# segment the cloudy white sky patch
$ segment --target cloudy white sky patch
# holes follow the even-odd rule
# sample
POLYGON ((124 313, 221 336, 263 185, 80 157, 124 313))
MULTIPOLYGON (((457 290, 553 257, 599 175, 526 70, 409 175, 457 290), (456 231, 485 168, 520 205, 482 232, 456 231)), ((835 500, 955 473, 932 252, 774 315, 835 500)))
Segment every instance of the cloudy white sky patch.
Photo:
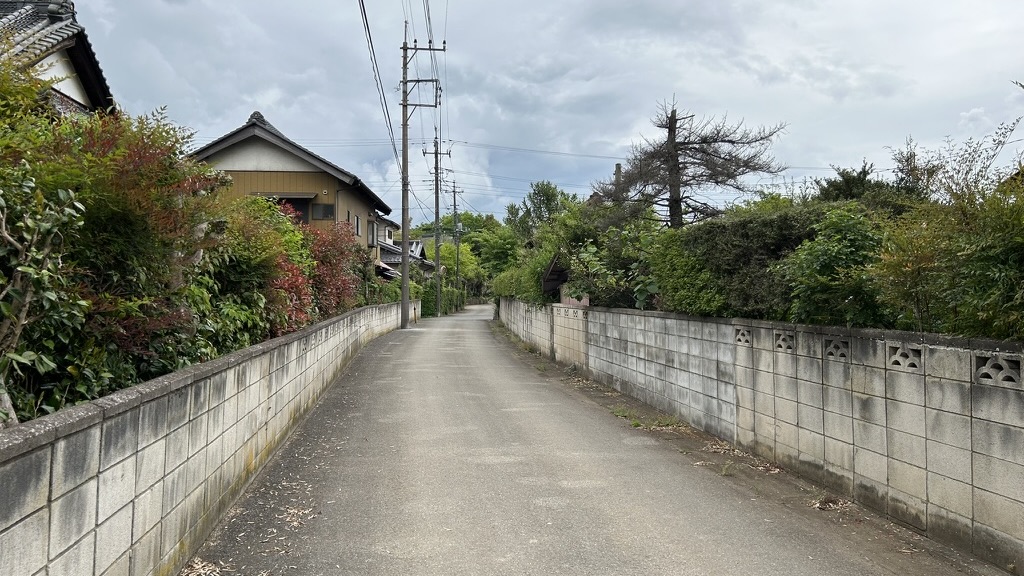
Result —
MULTIPOLYGON (((503 213, 505 204, 523 198, 531 181, 549 180, 585 197, 593 181, 608 178, 634 142, 658 135, 649 122, 661 103, 675 100, 680 108, 701 115, 723 115, 755 125, 789 125, 774 149, 789 179, 828 175, 829 165, 852 167, 866 159, 881 168, 890 166, 888 149, 912 136, 925 147, 938 148, 947 136, 960 140, 983 135, 998 124, 1024 114, 1024 92, 1010 82, 1024 77, 1020 62, 1019 23, 1024 21, 1024 4, 1014 0, 858 1, 559 0, 482 1, 430 0, 435 40, 447 39, 448 53, 437 55, 444 92, 443 113, 419 110, 411 121, 410 177, 417 197, 412 215, 415 222, 433 218, 432 161, 421 154, 439 126, 443 136, 445 180, 465 190, 460 203, 473 211, 503 213), (560 152, 547 154, 509 148, 560 152)), ((165 105, 172 120, 196 130, 199 143, 208 142, 243 124, 256 109, 289 137, 363 178, 393 209, 400 209, 399 175, 375 88, 357 2, 238 0, 79 0, 76 5, 117 99, 130 113, 141 114, 165 105)), ((400 135, 400 50, 405 20, 422 45, 426 40, 423 0, 374 0, 366 6, 396 135, 400 135)), ((430 75, 429 58, 421 53, 412 77, 430 75)))

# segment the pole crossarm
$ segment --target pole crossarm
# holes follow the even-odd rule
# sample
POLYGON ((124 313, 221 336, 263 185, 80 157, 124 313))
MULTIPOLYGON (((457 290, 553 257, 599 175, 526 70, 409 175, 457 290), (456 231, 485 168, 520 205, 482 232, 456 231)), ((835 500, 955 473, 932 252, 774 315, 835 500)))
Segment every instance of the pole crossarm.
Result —
MULTIPOLYGON (((401 167, 402 177, 402 252, 401 275, 401 329, 409 328, 410 304, 409 266, 410 262, 410 251, 409 230, 411 223, 409 208, 410 185, 409 178, 409 132, 410 110, 421 107, 439 108, 441 102, 440 97, 441 91, 439 79, 410 79, 408 76, 410 60, 420 51, 435 52, 442 52, 446 50, 446 43, 442 43, 442 48, 435 48, 432 43, 426 47, 419 47, 414 39, 412 47, 406 39, 401 46, 402 54, 402 163, 401 167), (409 102, 410 86, 423 83, 433 83, 435 87, 435 99, 433 104, 409 102)), ((408 24, 405 32, 408 34, 408 24)))

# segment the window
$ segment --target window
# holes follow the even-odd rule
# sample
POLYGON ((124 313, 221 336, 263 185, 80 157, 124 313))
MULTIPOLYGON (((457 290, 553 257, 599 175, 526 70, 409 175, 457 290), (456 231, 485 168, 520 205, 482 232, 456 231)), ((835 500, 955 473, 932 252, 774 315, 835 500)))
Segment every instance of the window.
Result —
POLYGON ((347 211, 346 219, 346 223, 347 222, 351 223, 351 210, 347 211))
POLYGON ((387 228, 386 231, 386 240, 390 243, 394 244, 393 230, 391 228, 387 228))
POLYGON ((315 220, 335 220, 335 206, 332 204, 312 204, 312 218, 315 220))
POLYGON ((376 246, 377 242, 377 221, 372 221, 368 223, 367 245, 371 247, 376 246))
POLYGON ((355 223, 354 228, 356 237, 357 236, 361 236, 362 234, 361 224, 361 220, 360 216, 357 215, 355 218, 355 223))

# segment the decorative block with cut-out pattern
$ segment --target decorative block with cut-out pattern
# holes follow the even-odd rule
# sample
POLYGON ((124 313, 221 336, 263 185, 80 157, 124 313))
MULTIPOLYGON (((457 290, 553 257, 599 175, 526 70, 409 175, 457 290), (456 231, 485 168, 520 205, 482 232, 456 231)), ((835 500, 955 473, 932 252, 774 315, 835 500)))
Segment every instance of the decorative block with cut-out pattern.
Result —
POLYGON ((899 346, 888 346, 888 353, 889 357, 888 364, 889 367, 896 367, 911 371, 923 371, 922 348, 908 345, 901 345, 899 346))
POLYGON ((795 349, 795 336, 793 332, 775 332, 775 350, 778 352, 793 353, 795 349))
POLYGON ((824 344, 824 355, 826 359, 839 360, 850 360, 850 344, 849 340, 826 338, 824 344))
POLYGON ((1021 365, 1019 360, 1008 358, 998 355, 976 355, 975 360, 975 376, 977 383, 1007 387, 1021 387, 1021 365))

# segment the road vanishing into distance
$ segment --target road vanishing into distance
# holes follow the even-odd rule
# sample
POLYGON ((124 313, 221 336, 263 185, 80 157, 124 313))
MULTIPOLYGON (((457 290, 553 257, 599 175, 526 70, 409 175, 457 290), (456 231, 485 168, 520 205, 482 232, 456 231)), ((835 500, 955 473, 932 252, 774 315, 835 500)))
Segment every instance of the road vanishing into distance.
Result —
POLYGON ((523 350, 492 325, 493 307, 477 306, 451 317, 422 320, 413 328, 382 336, 364 349, 257 478, 197 555, 226 574, 256 576, 297 575, 641 575, 882 575, 1005 574, 997 570, 898 527, 857 506, 840 503, 840 511, 822 511, 809 506, 824 491, 748 458, 724 456, 710 438, 685 429, 652 431, 634 427, 608 407, 614 402, 624 411, 629 400, 568 377, 563 369, 523 350))

